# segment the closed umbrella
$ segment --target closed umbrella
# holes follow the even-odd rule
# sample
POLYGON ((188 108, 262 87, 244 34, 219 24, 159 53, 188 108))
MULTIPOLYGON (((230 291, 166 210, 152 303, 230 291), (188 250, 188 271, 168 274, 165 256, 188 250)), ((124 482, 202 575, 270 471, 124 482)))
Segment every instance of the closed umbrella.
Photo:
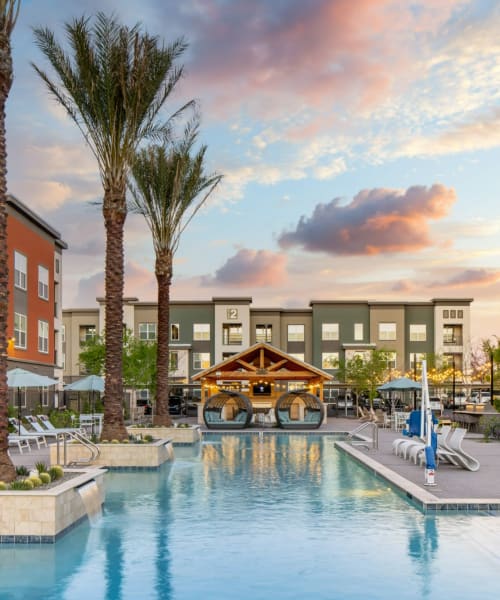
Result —
POLYGON ((18 419, 20 427, 21 417, 21 388, 30 388, 49 387, 60 382, 56 379, 52 378, 20 368, 17 368, 7 371, 7 384, 9 388, 17 389, 18 419))

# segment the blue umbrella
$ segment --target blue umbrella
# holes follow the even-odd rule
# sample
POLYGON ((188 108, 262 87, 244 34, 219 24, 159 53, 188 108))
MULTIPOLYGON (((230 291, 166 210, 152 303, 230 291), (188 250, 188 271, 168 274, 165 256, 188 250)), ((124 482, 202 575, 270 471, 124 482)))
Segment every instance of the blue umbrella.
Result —
POLYGON ((402 377, 389 381, 382 385, 377 388, 378 391, 402 391, 409 390, 407 391, 422 390, 422 385, 418 382, 406 377, 402 377))
POLYGON ((65 386, 65 390, 70 391, 92 391, 104 392, 104 378, 96 375, 90 375, 79 380, 65 386))

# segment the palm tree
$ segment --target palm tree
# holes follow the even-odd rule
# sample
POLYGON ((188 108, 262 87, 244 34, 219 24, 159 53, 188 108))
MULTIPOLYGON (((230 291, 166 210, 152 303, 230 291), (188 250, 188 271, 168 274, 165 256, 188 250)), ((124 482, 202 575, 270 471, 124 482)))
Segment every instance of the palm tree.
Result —
POLYGON ((168 407, 169 391, 169 315, 170 289, 173 272, 173 258, 179 243, 181 234, 223 177, 216 174, 204 174, 204 162, 206 149, 204 145, 192 156, 192 150, 197 138, 198 127, 191 122, 186 127, 183 140, 171 146, 161 145, 154 145, 139 151, 132 166, 132 178, 130 186, 132 210, 144 216, 152 235, 155 257, 155 273, 158 287, 157 378, 155 424, 171 425, 168 407))
POLYGON ((71 52, 67 54, 49 29, 36 28, 34 32, 36 43, 55 71, 56 81, 51 80, 45 72, 33 65, 51 93, 64 108, 80 130, 96 159, 103 187, 103 213, 106 235, 105 278, 105 341, 106 345, 104 423, 102 436, 108 439, 121 439, 126 437, 122 407, 123 391, 122 368, 124 263, 123 248, 124 225, 127 213, 126 184, 131 162, 139 144, 144 138, 163 139, 169 136, 172 120, 192 102, 186 104, 164 123, 158 124, 158 113, 183 73, 181 68, 174 67, 175 60, 183 53, 187 46, 182 38, 167 46, 160 45, 158 39, 145 33, 138 24, 131 28, 121 25, 112 17, 98 12, 93 25, 83 17, 66 24, 65 29, 71 52))
POLYGON ((5 116, 5 106, 11 87, 13 79, 13 71, 10 38, 18 17, 20 5, 20 0, 0 0, 0 480, 11 481, 16 478, 16 471, 8 454, 8 400, 7 377, 7 355, 8 333, 7 329, 8 317, 8 269, 7 246, 7 162, 5 116))

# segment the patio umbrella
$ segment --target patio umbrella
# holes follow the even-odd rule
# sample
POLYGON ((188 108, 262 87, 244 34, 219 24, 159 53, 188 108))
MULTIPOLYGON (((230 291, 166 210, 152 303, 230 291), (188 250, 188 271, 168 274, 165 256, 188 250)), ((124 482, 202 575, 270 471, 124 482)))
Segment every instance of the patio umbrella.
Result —
MULTIPOLYGON (((408 391, 417 391, 422 389, 421 383, 406 377, 402 377, 387 382, 376 389, 379 391, 386 391, 388 392, 397 391, 403 392, 408 391)), ((394 412, 394 403, 390 394, 391 404, 391 412, 394 412)))
POLYGON ((7 371, 7 384, 9 388, 17 389, 18 419, 20 428, 21 416, 21 388, 35 388, 52 386, 60 382, 58 380, 20 368, 16 368, 7 371))
POLYGON ((95 425, 94 421, 95 403, 95 399, 94 394, 96 391, 100 393, 104 391, 105 383, 104 378, 96 375, 90 375, 65 386, 65 391, 75 391, 79 392, 84 391, 92 392, 92 401, 91 405, 92 411, 92 436, 94 436, 95 431, 94 429, 95 425))

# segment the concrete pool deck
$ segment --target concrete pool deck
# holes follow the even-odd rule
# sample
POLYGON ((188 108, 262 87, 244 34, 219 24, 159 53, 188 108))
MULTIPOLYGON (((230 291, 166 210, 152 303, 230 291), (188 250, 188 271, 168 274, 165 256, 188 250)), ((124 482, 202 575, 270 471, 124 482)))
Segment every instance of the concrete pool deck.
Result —
MULTIPOLYGON (((495 441, 486 444, 480 434, 468 433, 463 443, 464 449, 480 461, 479 471, 473 472, 442 462, 435 473, 435 486, 429 487, 425 485, 425 473, 424 468, 393 454, 392 449, 393 440, 402 436, 401 432, 379 427, 379 446, 377 450, 373 449, 368 450, 354 447, 347 443, 338 443, 339 449, 348 453, 376 474, 386 479, 427 510, 500 510, 500 442, 495 441)), ((350 432, 359 426, 360 422, 356 419, 329 417, 327 424, 309 433, 350 432)), ((17 465, 33 466, 38 461, 49 462, 49 451, 45 448, 20 455, 17 450, 11 449, 12 461, 17 465)), ((250 429, 220 432, 236 434, 262 430, 266 433, 282 432, 282 430, 253 427, 250 429)), ((182 421, 194 423, 195 419, 182 418, 182 421)), ((289 429, 287 433, 298 433, 289 429)), ((202 432, 207 430, 202 427, 202 432)))

